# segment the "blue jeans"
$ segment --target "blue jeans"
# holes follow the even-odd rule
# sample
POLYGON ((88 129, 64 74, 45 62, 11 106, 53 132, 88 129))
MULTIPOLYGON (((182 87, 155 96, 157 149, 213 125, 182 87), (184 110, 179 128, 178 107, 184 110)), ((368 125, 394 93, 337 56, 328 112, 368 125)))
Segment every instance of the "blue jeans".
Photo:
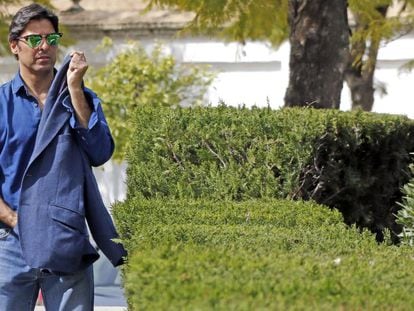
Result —
POLYGON ((93 310, 94 289, 93 278, 93 271, 92 266, 85 270, 72 275, 57 275, 52 272, 41 269, 34 269, 27 266, 22 255, 18 235, 14 230, 0 227, 0 310, 30 311, 34 310, 39 291, 41 288, 45 309, 49 311, 89 311, 93 310))

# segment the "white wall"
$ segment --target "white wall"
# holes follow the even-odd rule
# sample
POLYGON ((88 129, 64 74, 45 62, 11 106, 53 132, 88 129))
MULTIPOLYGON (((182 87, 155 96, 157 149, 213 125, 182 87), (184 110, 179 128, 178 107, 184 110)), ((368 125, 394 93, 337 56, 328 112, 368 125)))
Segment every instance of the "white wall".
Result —
POLYGON ((106 206, 110 206, 113 203, 117 201, 121 201, 125 200, 126 196, 126 164, 112 161, 109 161, 102 166, 94 169, 94 174, 97 180, 100 191, 104 202, 106 206))

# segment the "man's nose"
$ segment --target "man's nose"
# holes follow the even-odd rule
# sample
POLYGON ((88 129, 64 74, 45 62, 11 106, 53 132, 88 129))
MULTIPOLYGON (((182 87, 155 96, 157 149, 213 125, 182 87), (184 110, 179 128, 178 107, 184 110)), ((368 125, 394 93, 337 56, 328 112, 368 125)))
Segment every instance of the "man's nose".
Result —
POLYGON ((50 46, 47 42, 46 38, 44 37, 42 37, 42 40, 39 46, 40 49, 44 50, 49 48, 50 46))

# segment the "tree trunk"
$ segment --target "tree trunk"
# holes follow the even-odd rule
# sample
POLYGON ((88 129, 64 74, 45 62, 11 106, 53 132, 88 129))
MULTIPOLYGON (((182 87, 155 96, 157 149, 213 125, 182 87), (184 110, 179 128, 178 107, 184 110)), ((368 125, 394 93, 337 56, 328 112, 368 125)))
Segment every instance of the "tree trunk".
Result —
POLYGON ((285 97, 285 106, 308 106, 318 108, 339 108, 342 88, 349 52, 349 37, 347 13, 347 0, 289 0, 289 16, 290 34, 289 38, 291 47, 290 58, 290 70, 289 85, 285 97))
POLYGON ((352 58, 345 75, 345 79, 350 90, 351 96, 352 106, 352 110, 360 109, 366 111, 371 111, 373 107, 374 101, 374 94, 375 90, 373 85, 374 81, 374 69, 362 70, 352 65, 352 58))
MULTIPOLYGON (((348 63, 345 75, 345 81, 346 81, 351 93, 352 105, 352 110, 361 109, 365 111, 371 111, 374 104, 374 94, 375 90, 374 85, 374 74, 376 67, 378 54, 380 43, 380 38, 376 37, 365 37, 352 42, 350 53, 348 57, 348 63)), ((358 15, 355 15, 355 31, 363 31, 368 26, 363 23, 358 15)), ((378 13, 385 19, 389 7, 390 6, 387 5, 377 8, 378 13)))

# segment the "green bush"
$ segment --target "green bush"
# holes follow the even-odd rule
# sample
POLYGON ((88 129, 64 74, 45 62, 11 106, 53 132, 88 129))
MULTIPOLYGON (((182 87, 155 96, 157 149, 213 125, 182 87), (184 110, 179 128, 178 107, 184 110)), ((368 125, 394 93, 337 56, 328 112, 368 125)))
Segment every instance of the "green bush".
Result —
POLYGON ((135 198, 114 206, 114 215, 123 238, 130 253, 129 261, 124 270, 126 295, 131 310, 346 310, 409 310, 414 303, 411 286, 414 273, 411 268, 412 254, 409 248, 377 244, 373 235, 346 226, 340 213, 309 202, 280 201, 276 200, 235 202, 191 201, 167 199, 149 200, 135 198))
POLYGON ((241 200, 269 198, 311 199, 341 211, 347 224, 355 223, 362 227, 368 227, 382 239, 382 232, 386 227, 398 234, 394 215, 399 207, 395 202, 401 199, 401 188, 408 180, 409 153, 414 149, 414 122, 405 117, 359 112, 343 112, 335 110, 295 109, 241 109, 222 106, 216 108, 166 109, 156 109, 145 107, 137 109, 134 117, 135 139, 128 157, 128 197, 141 196, 147 198, 169 197, 176 198, 204 198, 216 200, 241 200))
POLYGON ((162 226, 166 227, 186 225, 214 226, 237 225, 246 225, 253 226, 270 225, 279 228, 286 228, 290 230, 294 228, 317 229, 322 224, 329 226, 340 224, 344 226, 342 217, 339 212, 333 212, 326 208, 310 202, 282 201, 269 200, 249 201, 236 203, 231 201, 217 202, 206 200, 173 200, 165 198, 154 200, 141 199, 137 197, 115 204, 113 208, 119 232, 122 238, 128 243, 140 228, 162 226))
POLYGON ((390 245, 395 233, 383 228, 396 230, 395 217, 402 186, 409 180, 409 153, 413 148, 414 123, 405 117, 358 112, 342 112, 334 110, 288 109, 283 110, 234 108, 222 106, 180 109, 141 107, 136 109, 133 119, 135 138, 128 153, 127 200, 114 206, 114 216, 121 236, 130 254, 123 276, 130 310, 360 310, 407 310, 414 304, 411 287, 413 277, 411 249, 404 245, 398 247, 390 245), (361 226, 379 233, 386 232, 386 243, 377 244, 375 237, 361 226), (315 201, 335 208, 318 205, 315 201))
POLYGON ((147 198, 163 196, 219 199, 242 200, 252 198, 275 197, 286 197, 293 196, 298 186, 300 169, 311 160, 315 137, 322 137, 325 126, 318 112, 311 110, 287 110, 275 111, 268 109, 241 109, 222 106, 216 108, 168 109, 153 109, 145 107, 136 111, 135 122, 135 139, 128 157, 128 196, 142 195, 147 198))
MULTIPOLYGON (((414 178, 411 178, 409 182, 403 187, 402 191, 404 195, 400 204, 402 208, 398 211, 397 216, 397 223, 402 226, 402 231, 400 234, 402 244, 403 243, 412 246, 414 245, 414 178)), ((414 174, 414 165, 409 166, 414 174)))

